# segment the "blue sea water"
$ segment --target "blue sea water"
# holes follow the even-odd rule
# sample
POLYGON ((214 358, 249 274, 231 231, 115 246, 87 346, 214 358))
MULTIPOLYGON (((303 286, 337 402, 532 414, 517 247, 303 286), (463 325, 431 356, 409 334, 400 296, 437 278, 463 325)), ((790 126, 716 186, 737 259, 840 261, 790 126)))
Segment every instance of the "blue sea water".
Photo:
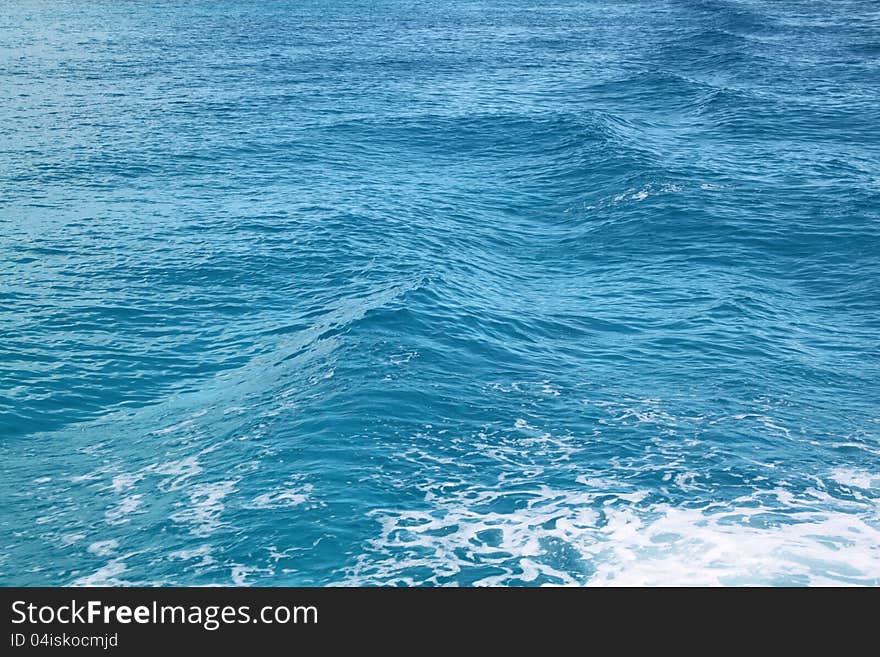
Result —
POLYGON ((0 7, 0 581, 7 585, 111 584, 204 585, 880 584, 880 6, 875 2, 473 0, 19 1, 0 7))

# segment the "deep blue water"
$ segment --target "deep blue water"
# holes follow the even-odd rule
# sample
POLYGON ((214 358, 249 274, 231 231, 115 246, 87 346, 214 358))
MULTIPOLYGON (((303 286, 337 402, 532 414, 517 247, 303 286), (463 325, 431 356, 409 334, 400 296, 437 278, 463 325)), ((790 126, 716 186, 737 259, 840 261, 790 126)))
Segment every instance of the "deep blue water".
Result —
POLYGON ((346 1, 162 2, 24 1, 3 3, 0 30, 0 584, 880 584, 880 6, 875 2, 346 1))

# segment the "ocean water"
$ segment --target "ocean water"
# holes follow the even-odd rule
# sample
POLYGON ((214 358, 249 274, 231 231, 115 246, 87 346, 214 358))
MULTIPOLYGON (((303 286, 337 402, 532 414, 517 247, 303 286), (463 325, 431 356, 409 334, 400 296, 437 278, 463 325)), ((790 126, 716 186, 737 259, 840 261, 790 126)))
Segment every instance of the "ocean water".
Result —
POLYGON ((373 585, 880 584, 880 6, 875 2, 399 0, 77 2, 20 0, 0 8, 0 583, 7 585, 122 584, 373 585))

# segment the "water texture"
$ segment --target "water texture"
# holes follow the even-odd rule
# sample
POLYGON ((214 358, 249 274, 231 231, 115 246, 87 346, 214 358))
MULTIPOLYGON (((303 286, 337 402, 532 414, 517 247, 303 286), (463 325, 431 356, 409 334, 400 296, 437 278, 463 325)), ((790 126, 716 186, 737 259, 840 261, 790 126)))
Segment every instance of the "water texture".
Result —
POLYGON ((401 0, 162 2, 21 0, 0 6, 0 584, 12 585, 105 584, 391 585, 880 584, 880 5, 870 1, 680 2, 401 0))

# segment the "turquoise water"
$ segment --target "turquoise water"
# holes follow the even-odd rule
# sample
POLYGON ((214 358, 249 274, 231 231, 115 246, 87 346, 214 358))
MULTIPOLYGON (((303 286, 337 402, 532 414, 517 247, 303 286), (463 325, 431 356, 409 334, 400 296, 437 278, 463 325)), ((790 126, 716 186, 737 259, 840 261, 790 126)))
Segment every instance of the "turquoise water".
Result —
POLYGON ((880 7, 874 2, 575 2, 486 1, 22 2, 4 3, 0 23, 0 584, 436 584, 880 584, 880 7))

